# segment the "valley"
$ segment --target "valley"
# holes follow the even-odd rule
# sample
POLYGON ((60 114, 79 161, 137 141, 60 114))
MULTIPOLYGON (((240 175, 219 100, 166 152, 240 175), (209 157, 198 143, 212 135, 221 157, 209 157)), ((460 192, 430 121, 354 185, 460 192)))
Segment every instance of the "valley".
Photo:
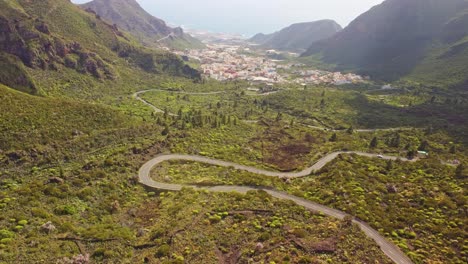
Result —
POLYGON ((418 264, 465 263, 467 258, 468 100, 463 74, 465 29, 464 0, 449 0, 444 4, 426 0, 403 1, 387 0, 362 15, 345 28, 330 19, 294 24, 270 34, 259 34, 250 39, 217 33, 198 40, 182 29, 153 16, 133 0, 96 0, 84 5, 74 4, 67 0, 7 0, 0 3, 0 263, 53 263, 76 264, 101 263, 270 263, 414 263, 418 264), (401 28, 400 20, 406 20, 409 29, 393 36, 392 43, 416 52, 423 57, 409 56, 405 68, 392 68, 402 64, 400 50, 389 50, 373 30, 401 28), (436 35, 421 46, 411 44, 412 33, 422 22, 411 19, 421 13, 426 36, 436 35), (385 18, 400 18, 385 26, 385 18), (374 51, 369 62, 365 49, 374 51), (432 42, 430 51, 421 47, 432 42))

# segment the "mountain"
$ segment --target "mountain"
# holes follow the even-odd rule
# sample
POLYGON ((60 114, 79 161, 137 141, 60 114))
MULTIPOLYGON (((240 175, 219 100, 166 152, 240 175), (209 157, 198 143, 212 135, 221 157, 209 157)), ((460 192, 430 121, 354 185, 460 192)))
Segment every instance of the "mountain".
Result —
POLYGON ((204 46, 200 41, 185 33, 182 28, 171 28, 162 20, 153 16, 147 12, 138 4, 136 0, 95 0, 80 6, 90 12, 94 12, 105 20, 117 25, 124 30, 129 32, 144 44, 148 46, 159 46, 162 44, 174 48, 182 49, 190 47, 195 48, 200 48, 204 46))
POLYGON ((272 35, 276 33, 269 34, 259 33, 258 33, 248 40, 251 42, 259 44, 263 44, 269 40, 270 38, 271 40, 272 35))
POLYGON ((314 42, 328 38, 342 30, 342 27, 333 20, 321 20, 319 21, 294 24, 277 32, 270 34, 258 34, 251 38, 250 41, 264 46, 270 48, 281 50, 304 51, 314 43, 314 42))
POLYGON ((0 82, 10 87, 33 94, 56 92, 59 96, 58 88, 73 92, 75 96, 96 96, 101 92, 102 86, 122 89, 125 82, 151 78, 141 76, 157 76, 161 74, 166 74, 193 77, 199 77, 198 73, 184 64, 182 60, 172 53, 145 48, 137 44, 125 33, 116 26, 103 21, 97 16, 84 11, 67 0, 50 0, 38 1, 13 0, 0 2, 0 82), (87 93, 80 92, 80 89, 88 89, 87 93), (75 86, 80 88, 70 89, 75 86), (95 89, 93 93, 89 91, 95 89))
POLYGON ((460 85, 468 81, 468 20, 468 1, 464 0, 387 0, 360 16, 341 32, 327 39, 313 44, 302 56, 305 57, 310 56, 328 64, 334 65, 337 70, 353 70, 373 77, 390 81, 404 79, 420 82, 424 82, 439 86, 455 86, 460 85))

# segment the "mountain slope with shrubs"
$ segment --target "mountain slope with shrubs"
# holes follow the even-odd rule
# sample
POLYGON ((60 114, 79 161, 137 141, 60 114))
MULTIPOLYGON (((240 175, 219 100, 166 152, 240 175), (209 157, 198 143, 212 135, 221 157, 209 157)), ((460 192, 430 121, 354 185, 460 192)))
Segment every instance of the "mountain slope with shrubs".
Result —
POLYGON ((193 78, 199 78, 199 73, 183 63, 183 61, 174 54, 142 47, 126 33, 122 32, 119 28, 104 21, 99 16, 84 11, 66 0, 52 0, 38 1, 13 0, 0 2, 0 53, 4 67, 0 67, 0 82, 15 88, 37 94, 42 89, 50 89, 54 82, 58 80, 54 75, 66 75, 69 82, 84 79, 93 86, 106 81, 118 84, 123 76, 130 75, 136 80, 142 77, 144 72, 161 75, 167 74, 193 78), (41 80, 36 80, 38 75, 42 76, 41 80), (44 85, 39 84, 46 79, 44 85))

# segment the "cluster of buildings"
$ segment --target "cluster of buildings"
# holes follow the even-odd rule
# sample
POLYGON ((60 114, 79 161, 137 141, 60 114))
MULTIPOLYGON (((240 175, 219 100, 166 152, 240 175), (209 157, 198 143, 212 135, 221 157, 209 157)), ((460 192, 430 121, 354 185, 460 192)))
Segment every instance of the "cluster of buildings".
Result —
POLYGON ((178 52, 178 54, 200 62, 203 75, 220 81, 231 80, 246 80, 255 82, 272 83, 277 83, 285 81, 281 75, 276 71, 276 63, 263 57, 259 57, 240 52, 243 50, 239 46, 235 46, 220 44, 210 44, 206 49, 198 50, 188 50, 184 52, 178 52))
POLYGON ((186 59, 190 59, 198 61, 201 65, 201 70, 204 77, 215 79, 220 81, 233 80, 246 80, 255 83, 267 83, 271 84, 292 82, 302 84, 333 84, 340 85, 350 83, 363 82, 364 78, 355 74, 343 74, 339 72, 331 72, 315 70, 293 70, 306 66, 302 64, 282 64, 277 61, 264 56, 260 56, 254 53, 248 48, 241 47, 240 45, 214 44, 209 44, 206 49, 179 51, 174 52, 186 59))
POLYGON ((351 73, 346 74, 339 72, 330 72, 318 70, 301 70, 293 72, 299 76, 299 77, 294 80, 298 83, 309 84, 328 84, 341 85, 346 84, 357 83, 365 81, 367 78, 351 73))

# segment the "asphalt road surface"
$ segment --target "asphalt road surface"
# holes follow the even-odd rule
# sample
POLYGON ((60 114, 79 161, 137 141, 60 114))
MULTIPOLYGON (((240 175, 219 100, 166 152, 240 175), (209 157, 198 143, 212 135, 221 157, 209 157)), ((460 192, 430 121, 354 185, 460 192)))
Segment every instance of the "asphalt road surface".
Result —
MULTIPOLYGON (((400 159, 404 161, 409 161, 408 159, 391 156, 386 156, 375 154, 359 152, 334 152, 317 161, 314 165, 300 172, 289 172, 285 173, 269 171, 225 161, 217 160, 195 155, 184 155, 176 154, 160 155, 149 161, 142 166, 139 171, 139 179, 140 183, 148 187, 168 191, 179 191, 185 187, 200 189, 216 192, 235 192, 244 193, 255 190, 262 190, 279 199, 292 201, 310 210, 320 212, 328 216, 343 219, 347 214, 341 211, 279 191, 265 188, 259 188, 244 186, 217 186, 204 188, 196 186, 164 183, 154 181, 150 176, 152 169, 160 163, 171 160, 181 160, 199 162, 218 166, 229 167, 271 177, 293 178, 304 177, 309 175, 319 170, 331 161, 341 154, 354 154, 362 156, 393 160, 400 159)), ((381 235, 367 224, 354 218, 353 222, 358 225, 365 234, 376 242, 384 253, 393 261, 398 264, 411 264, 412 262, 398 247, 381 235)))

